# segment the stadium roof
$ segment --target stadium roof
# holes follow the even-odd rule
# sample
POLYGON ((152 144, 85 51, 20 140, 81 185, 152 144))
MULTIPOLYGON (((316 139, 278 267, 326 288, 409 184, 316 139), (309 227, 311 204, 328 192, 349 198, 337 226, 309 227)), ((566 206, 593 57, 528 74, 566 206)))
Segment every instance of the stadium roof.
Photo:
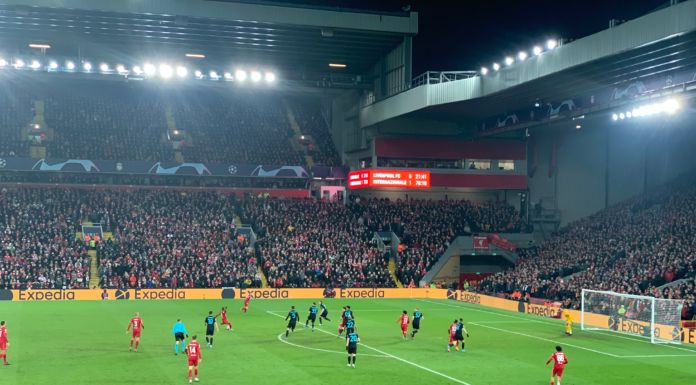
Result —
POLYGON ((696 64, 696 1, 692 0, 648 14, 640 18, 559 47, 485 75, 449 82, 421 86, 360 109, 360 125, 365 127, 399 116, 422 119, 467 123, 475 119, 493 116, 518 108, 532 105, 536 99, 551 101, 563 100, 590 91, 629 80, 677 69, 696 64))
POLYGON ((135 57, 192 53, 204 54, 206 59, 248 64, 271 65, 281 71, 298 71, 329 72, 329 63, 346 64, 346 68, 335 70, 355 74, 363 74, 377 61, 403 41, 403 37, 417 34, 418 13, 402 14, 270 4, 258 4, 187 0, 153 0, 131 1, 101 0, 0 0, 0 51, 15 53, 27 49, 29 43, 50 44, 50 55, 76 55, 79 49, 81 55, 96 57, 107 55, 114 57, 128 55, 135 57))

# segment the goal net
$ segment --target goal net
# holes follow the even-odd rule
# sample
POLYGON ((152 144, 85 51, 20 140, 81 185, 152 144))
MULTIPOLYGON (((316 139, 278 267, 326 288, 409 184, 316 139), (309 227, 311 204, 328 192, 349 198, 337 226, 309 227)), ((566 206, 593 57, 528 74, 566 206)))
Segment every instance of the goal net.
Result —
POLYGON ((684 300, 660 299, 651 297, 622 294, 612 292, 588 290, 582 289, 582 307, 581 330, 599 330, 619 332, 649 338, 654 343, 680 343, 681 313, 684 300))

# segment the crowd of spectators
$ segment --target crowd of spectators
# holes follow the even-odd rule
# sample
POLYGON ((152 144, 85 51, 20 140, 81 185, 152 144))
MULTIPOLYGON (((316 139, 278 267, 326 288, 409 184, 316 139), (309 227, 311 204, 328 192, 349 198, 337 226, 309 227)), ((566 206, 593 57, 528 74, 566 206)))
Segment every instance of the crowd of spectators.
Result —
POLYGON ((54 139, 47 142, 46 156, 50 158, 153 161, 174 162, 174 153, 170 144, 164 137, 167 126, 163 105, 156 94, 120 85, 96 89, 92 87, 72 87, 66 90, 52 90, 44 94, 45 116, 46 123, 55 133, 54 139))
POLYGON ((75 234, 81 222, 80 218, 85 206, 90 204, 95 196, 84 191, 61 189, 4 189, 0 190, 0 243, 2 250, 0 257, 0 289, 37 289, 88 288, 90 259, 82 242, 75 239, 75 234))
POLYGON ((691 307, 695 299, 693 282, 662 290, 655 289, 678 279, 695 279, 696 270, 696 181, 691 176, 627 200, 588 217, 569 224, 556 233, 550 240, 520 253, 521 257, 514 269, 483 281, 481 290, 510 293, 519 290, 532 296, 571 302, 574 307, 578 307, 582 288, 638 295, 648 295, 662 298, 685 299, 691 307))
POLYGON ((98 247, 100 256, 99 273, 102 286, 120 288, 134 287, 143 288, 204 288, 252 286, 260 287, 261 281, 258 275, 256 259, 248 239, 237 234, 235 207, 231 197, 223 193, 212 191, 189 192, 173 191, 154 191, 142 189, 131 192, 120 192, 105 197, 104 205, 97 213, 100 218, 106 218, 106 226, 114 229, 114 241, 101 241, 98 247))
POLYGON ((340 166, 340 158, 336 150, 328 128, 328 124, 322 115, 320 105, 312 100, 292 98, 289 102, 296 121, 300 127, 303 134, 311 136, 314 142, 311 154, 315 165, 320 166, 340 166))
POLYGON ((359 222, 365 224, 371 232, 380 231, 392 231, 398 235, 404 248, 397 260, 396 274, 403 285, 417 285, 448 247, 453 239, 460 235, 470 235, 476 232, 490 232, 507 233, 528 230, 527 226, 514 207, 502 202, 489 202, 478 204, 465 200, 438 201, 413 199, 406 201, 399 199, 392 201, 387 198, 377 199, 368 199, 352 196, 352 208, 359 216, 359 222))
POLYGON ((263 201, 253 200, 245 201, 242 206, 242 223, 252 223, 259 238, 258 242, 263 270, 271 287, 396 287, 392 277, 387 268, 389 258, 378 250, 373 235, 359 219, 358 215, 343 204, 306 199, 304 200, 273 200, 263 201))

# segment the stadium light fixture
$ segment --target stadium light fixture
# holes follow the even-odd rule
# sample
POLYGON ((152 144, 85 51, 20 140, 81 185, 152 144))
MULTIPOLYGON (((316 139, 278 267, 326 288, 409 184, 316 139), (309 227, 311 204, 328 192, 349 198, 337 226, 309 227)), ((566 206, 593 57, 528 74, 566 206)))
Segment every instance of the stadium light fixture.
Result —
POLYGON ((202 72, 200 70, 196 70, 195 72, 195 76, 199 78, 202 78, 202 72))
POLYGON ((90 71, 92 68, 91 64, 89 62, 85 62, 87 63, 84 63, 83 67, 86 71, 90 71))
POLYGON ((481 71, 482 75, 486 75, 488 73, 488 69, 486 67, 482 67, 481 71))
POLYGON ((506 57, 505 61, 508 66, 513 64, 514 63, 514 59, 510 57, 506 57))
POLYGON ((172 76, 173 72, 171 66, 164 64, 160 66, 159 71, 160 75, 164 78, 169 78, 172 76))
POLYGON ((524 61, 527 57, 527 53, 525 52, 520 52, 518 55, 520 61, 524 61))
POLYGON ((142 69, 138 66, 137 65, 133 67, 133 72, 139 75, 142 73, 142 69))
POLYGON ((122 65, 118 65, 117 68, 117 72, 121 73, 125 73, 126 71, 125 67, 122 65))
POLYGON ((186 76, 187 74, 187 70, 185 67, 181 66, 179 66, 176 71, 178 76, 182 78, 186 76))
POLYGON ((541 47, 537 46, 536 45, 533 49, 534 55, 539 55, 543 52, 542 51, 541 47))
POLYGON ((7 61, 4 59, 0 59, 0 67, 8 66, 7 65, 7 61))
POLYGON ((15 67, 18 68, 20 68, 24 67, 25 63, 22 60, 18 59, 15 63, 15 67))
POLYGON ((238 69, 235 73, 235 78, 240 81, 244 81, 245 80, 247 76, 245 71, 239 70, 238 69))
POLYGON ((188 53, 184 56, 192 58, 205 58, 205 55, 201 54, 198 54, 188 53))
POLYGON ((75 68, 75 64, 73 62, 69 61, 66 64, 66 68, 69 70, 73 70, 75 68))
POLYGON ((51 48, 50 45, 42 44, 29 44, 29 47, 34 48, 46 49, 50 49, 51 48))
POLYGON ((108 71, 109 70, 109 66, 105 63, 102 63, 100 66, 100 70, 104 72, 108 71))
POLYGON ((672 113, 676 111, 679 107, 678 101, 671 99, 669 100, 663 104, 663 108, 665 112, 672 113))
POLYGON ((632 116, 632 114, 629 110, 627 113, 626 111, 626 116, 627 118, 631 118, 632 116))
POLYGON ((147 63, 149 64, 145 64, 143 68, 146 75, 151 76, 155 74, 156 70, 155 66, 151 64, 147 63))
POLYGON ((275 81, 275 76, 272 72, 268 72, 265 74, 265 78, 266 82, 271 83, 275 81))
POLYGON ((54 70, 58 68, 58 64, 54 61, 51 61, 49 65, 50 69, 53 69, 54 70))
POLYGON ((620 118, 619 117, 617 114, 613 114, 612 117, 613 120, 616 121, 620 118))
POLYGON ((500 69, 500 65, 498 63, 494 63, 493 65, 493 69, 496 71, 498 71, 500 69))
POLYGON ((36 69, 37 69, 41 68, 41 64, 38 61, 34 60, 31 65, 31 68, 36 69))
POLYGON ((550 50, 554 49, 557 45, 557 43, 556 41, 551 39, 552 40, 548 40, 547 44, 547 48, 550 50))
POLYGON ((254 71, 251 73, 251 77, 252 81, 257 82, 261 79, 261 75, 258 71, 254 71))
POLYGON ((620 113, 619 115, 620 119, 623 119, 621 120, 625 119, 625 115, 624 113, 620 113))
POLYGON ((228 80, 232 80, 233 78, 231 73, 227 72, 224 73, 224 78, 228 80))
POLYGON ((210 78, 213 79, 217 79, 218 77, 218 75, 216 71, 211 71, 210 74, 210 78))
POLYGON ((339 68, 345 68, 346 66, 346 64, 330 63, 329 65, 330 67, 339 68))

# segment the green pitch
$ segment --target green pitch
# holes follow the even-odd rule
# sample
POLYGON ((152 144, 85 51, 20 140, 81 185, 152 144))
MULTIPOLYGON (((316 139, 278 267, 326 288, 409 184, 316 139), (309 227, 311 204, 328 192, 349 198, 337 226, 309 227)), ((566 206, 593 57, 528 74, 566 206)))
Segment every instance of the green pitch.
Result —
POLYGON ((641 338, 605 332, 582 332, 576 323, 573 337, 566 337, 563 322, 535 316, 492 309, 446 300, 330 299, 326 301, 332 323, 325 322, 313 332, 300 327, 285 340, 285 318, 291 305, 295 305, 304 321, 312 300, 252 300, 248 315, 239 312, 242 300, 7 302, 0 304, 0 320, 8 321, 8 333, 11 345, 7 352, 11 366, 0 366, 0 384, 188 384, 187 358, 182 353, 175 357, 172 327, 178 317, 182 319, 190 335, 197 334, 201 345, 205 347, 203 320, 211 309, 215 314, 227 304, 234 331, 221 330, 215 336, 213 349, 204 348, 199 376, 201 384, 277 384, 281 383, 312 384, 548 384, 552 366, 543 366, 558 344, 570 359, 563 378, 563 384, 667 384, 696 382, 696 346, 679 345, 675 346, 654 345, 641 338), (355 369, 348 368, 344 339, 336 338, 340 310, 345 304, 352 307, 361 340, 355 369), (403 309, 411 315, 417 306, 426 317, 414 341, 402 342, 400 328, 395 324, 403 309), (462 317, 470 336, 466 341, 466 353, 456 352, 446 353, 447 338, 446 330, 453 320, 462 317), (139 312, 145 325, 138 352, 128 352, 131 335, 124 332, 135 312, 139 312))

